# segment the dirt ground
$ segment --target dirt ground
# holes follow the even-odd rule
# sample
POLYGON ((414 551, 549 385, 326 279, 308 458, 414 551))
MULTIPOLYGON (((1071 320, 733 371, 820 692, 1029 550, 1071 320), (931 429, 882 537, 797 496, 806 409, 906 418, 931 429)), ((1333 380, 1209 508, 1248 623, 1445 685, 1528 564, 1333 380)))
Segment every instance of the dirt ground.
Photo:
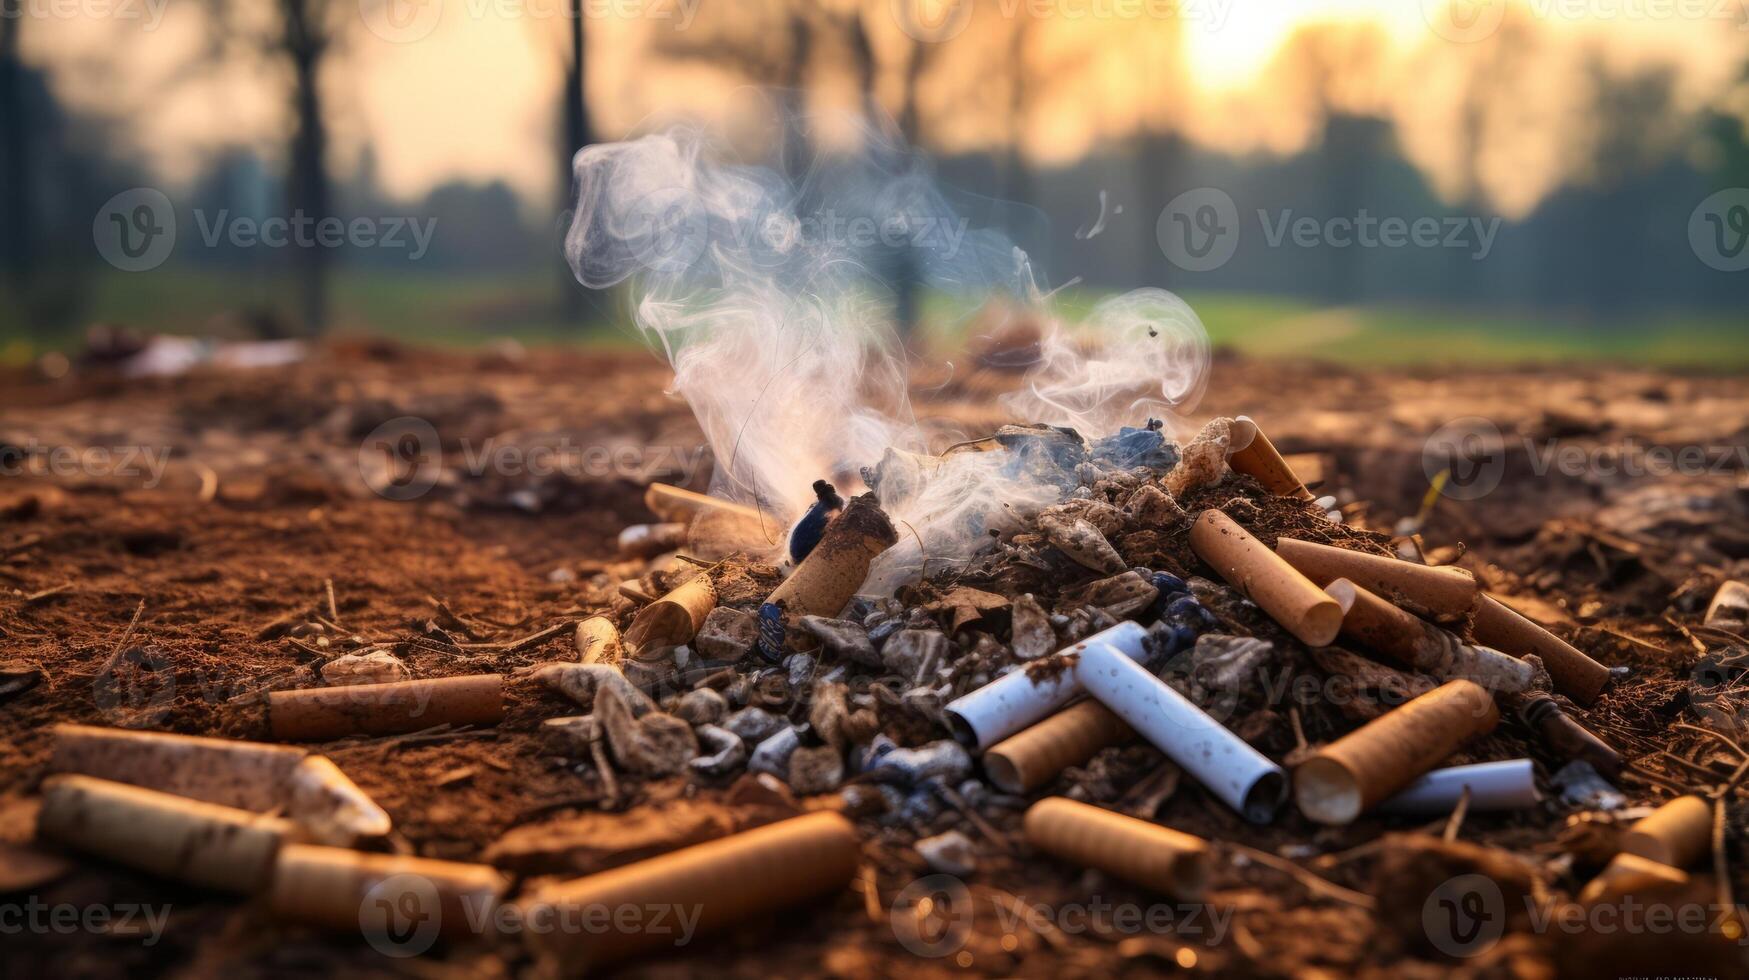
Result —
MULTIPOLYGON (((314 667, 362 642, 395 648, 418 677, 500 671, 577 656, 568 629, 539 644, 467 651, 416 642, 435 623, 480 643, 515 640, 612 607, 618 583, 642 570, 615 555, 619 530, 648 520, 642 485, 653 480, 702 486, 708 466, 685 404, 663 393, 667 370, 648 356, 562 352, 437 353, 363 344, 331 347, 295 368, 142 382, 77 371, 55 382, 21 371, 0 380, 0 452, 11 446, 0 504, 0 839, 19 862, 56 721, 262 738, 262 692, 314 683, 314 667), (444 450, 429 493, 385 470, 377 442, 403 438, 408 416, 429 422, 444 450), (533 446, 574 450, 569 473, 504 462, 533 446), (55 447, 106 447, 110 458, 53 456, 55 447)), ((1506 445, 1497 489, 1445 496, 1429 511, 1421 536, 1430 559, 1463 564, 1520 609, 1626 676, 1579 717, 1632 761, 1619 785, 1633 807, 1726 784, 1744 756, 1702 728, 1741 735, 1749 702, 1740 685, 1749 651, 1742 634, 1701 624, 1718 584, 1749 577, 1749 387, 1744 378, 1599 368, 1378 372, 1219 357, 1200 415, 1251 414, 1353 521, 1384 532, 1423 506, 1427 438, 1455 419, 1487 420, 1506 445), (1700 449, 1669 460, 1651 447, 1700 449)), ((970 929, 917 955, 896 933, 890 906, 928 872, 909 829, 865 823, 865 870, 852 891, 623 968, 639 976, 1138 975, 1185 971, 1220 975, 1743 975, 1743 950, 1719 936, 1520 928, 1478 956, 1454 959, 1428 946, 1422 925, 1425 839, 1383 835, 1444 831, 1448 822, 1366 818, 1346 828, 1319 828, 1288 808, 1272 827, 1254 829, 1186 782, 1158 808, 1158 819, 1218 841, 1206 917, 1152 930, 1015 912, 1093 901, 1159 903, 1129 885, 1031 853, 1018 841, 1019 809, 990 806, 983 825, 950 815, 978 844, 970 929)), ((593 767, 537 730, 544 719, 578 712, 560 695, 524 684, 497 728, 317 744, 395 818, 387 848, 431 857, 494 861, 520 875, 587 873, 760 821, 789 801, 752 799, 745 785, 626 780, 611 802, 593 767)), ((168 905, 163 938, 149 945, 138 922, 91 930, 26 929, 4 939, 10 975, 511 975, 532 965, 515 939, 445 944, 416 959, 389 959, 359 940, 276 923, 262 908, 74 856, 51 874, 6 873, 7 901, 79 906, 168 905)), ((1535 810, 1467 815, 1456 839, 1505 849, 1539 868, 1531 887, 1570 897, 1596 867, 1568 854, 1579 808, 1551 800, 1535 810)), ((922 409, 974 433, 998 420, 990 401, 1007 376, 921 371, 922 409)), ((1749 892, 1741 789, 1727 789, 1726 880, 1693 868, 1693 900, 1711 905, 1749 892)), ((1504 745, 1480 745, 1475 760, 1523 754, 1504 745)), ((1544 780, 1559 761, 1532 747, 1544 780)), ((1495 738, 1530 741, 1509 722, 1495 738)))

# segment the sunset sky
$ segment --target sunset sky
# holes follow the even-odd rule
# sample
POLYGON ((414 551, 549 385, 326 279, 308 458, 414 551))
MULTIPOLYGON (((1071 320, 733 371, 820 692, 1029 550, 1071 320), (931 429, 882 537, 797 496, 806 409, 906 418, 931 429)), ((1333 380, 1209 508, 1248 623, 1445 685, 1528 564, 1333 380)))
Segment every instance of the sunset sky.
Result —
MULTIPOLYGON (((1500 19, 1502 0, 1460 0, 1465 23, 1503 24, 1481 41, 1450 41, 1451 13, 1438 0, 1179 0, 1177 20, 1149 15, 1167 4, 1125 0, 991 0, 935 60, 924 106, 926 141, 944 151, 988 148, 1007 139, 1007 124, 970 107, 1007 51, 1004 32, 1024 10, 1050 12, 1027 45, 1034 85, 1023 137, 1029 155, 1043 164, 1066 162, 1144 126, 1172 126, 1221 149, 1290 152, 1312 138, 1308 75, 1282 52, 1297 30, 1328 23, 1366 55, 1339 58, 1342 78, 1329 86, 1329 101, 1395 118, 1408 153, 1442 186, 1450 186, 1453 110, 1477 72, 1504 72, 1488 60, 1502 36, 1520 28, 1534 39, 1532 66, 1495 80, 1503 106, 1498 136, 1481 165, 1499 208, 1522 212, 1565 178, 1560 149, 1585 135, 1581 82, 1588 58, 1619 70, 1668 65, 1683 109, 1726 101, 1749 53, 1749 2, 1648 4, 1645 0, 1520 0, 1500 19), (1183 74, 1170 68, 1181 51, 1183 74)), ((538 206, 550 203, 555 181, 554 148, 565 0, 422 0, 335 0, 341 42, 324 78, 336 175, 348 176, 367 143, 374 152, 380 180, 391 193, 413 197, 448 179, 506 180, 538 206)), ((285 67, 236 39, 215 43, 207 4, 136 0, 124 16, 28 17, 22 26, 26 59, 49 70, 59 98, 81 111, 113 118, 128 149, 169 182, 185 181, 219 149, 244 145, 278 161, 289 129, 285 67)), ((748 97, 731 74, 715 66, 677 64, 649 55, 663 31, 709 31, 717 22, 693 0, 587 0, 590 98, 599 135, 608 139, 651 121, 691 114, 722 116, 748 97)), ((908 0, 870 0, 864 7, 871 41, 886 64, 879 90, 890 106, 908 43, 891 11, 908 0)), ((268 23, 266 5, 243 0, 228 7, 241 22, 268 23)), ((828 46, 816 59, 821 77, 842 67, 828 46)), ((736 17, 761 5, 737 0, 736 17)))

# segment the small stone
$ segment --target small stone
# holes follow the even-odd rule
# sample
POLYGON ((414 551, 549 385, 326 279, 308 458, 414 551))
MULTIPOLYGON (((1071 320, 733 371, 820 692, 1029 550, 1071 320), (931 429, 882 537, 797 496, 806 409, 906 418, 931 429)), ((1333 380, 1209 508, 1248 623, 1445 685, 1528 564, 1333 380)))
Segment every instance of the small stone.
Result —
POLYGON ((1232 419, 1223 417, 1218 417, 1209 421, 1192 441, 1184 448, 1180 462, 1165 477, 1165 488, 1176 498, 1181 498, 1190 490, 1216 483, 1223 478, 1227 470, 1227 460, 1232 419))
POLYGON ((698 753, 699 744, 691 726, 675 716, 652 711, 639 718, 634 717, 622 694, 614 687, 602 689, 597 698, 596 711, 615 760, 629 772, 652 776, 673 775, 682 772, 698 753))
POLYGON ((943 663, 950 648, 950 643, 945 634, 933 629, 907 629, 897 633, 882 647, 881 660, 888 671, 913 681, 919 680, 926 669, 933 669, 943 663))
POLYGON ((751 753, 748 764, 749 771, 766 773, 787 779, 789 758, 800 746, 799 730, 793 727, 786 727, 758 743, 751 753))
POLYGON ((1125 563, 1104 535, 1091 522, 1081 518, 1069 518, 1062 515, 1051 514, 1041 516, 1037 524, 1049 543, 1078 564, 1097 572, 1115 573, 1125 568, 1125 563))
POLYGON ((781 718, 759 707, 748 707, 730 714, 724 719, 722 727, 735 734, 750 745, 758 745, 782 729, 787 724, 781 718))
POLYGON ((702 657, 713 660, 737 662, 751 652, 757 640, 757 625, 754 615, 739 610, 719 605, 710 612, 694 638, 693 644, 702 657))
POLYGON ((952 739, 933 742, 918 748, 892 750, 884 755, 868 772, 876 780, 912 785, 931 779, 938 779, 949 784, 956 784, 968 776, 972 768, 971 759, 965 748, 952 739))
POLYGON ((345 686, 405 681, 411 679, 411 671, 402 661, 386 650, 377 649, 369 651, 341 656, 322 666, 321 673, 323 681, 332 686, 345 686))
POLYGON ((696 772, 713 777, 722 777, 745 766, 748 756, 745 742, 733 733, 715 725, 705 724, 697 727, 695 733, 699 740, 701 750, 707 753, 691 760, 690 765, 696 772))
POLYGON ((723 719, 728 711, 728 704, 721 694, 709 688, 701 688, 688 692, 680 697, 675 705, 674 712, 676 716, 694 726, 713 725, 723 719))
POLYGON ((822 643, 826 651, 837 657, 868 666, 880 667, 881 661, 866 630, 855 622, 805 614, 800 621, 802 626, 822 643))
POLYGON ((801 795, 815 795, 833 791, 841 784, 844 773, 843 757, 837 749, 829 745, 798 748, 790 754, 788 782, 792 790, 801 795))
POLYGON ((1016 657, 1022 660, 1030 660, 1049 655, 1057 649, 1058 641, 1047 614, 1031 594, 1027 594, 1014 601, 1012 608, 1012 647, 1016 657))
POLYGON ((617 668, 606 664, 553 663, 539 666, 532 671, 533 678, 560 692, 588 710, 593 710, 599 693, 607 689, 617 690, 636 716, 655 709, 655 703, 617 668))
POLYGON ((965 834, 957 830, 951 830, 945 833, 918 840, 914 846, 932 870, 938 873, 960 876, 970 875, 976 868, 976 859, 973 843, 965 834))

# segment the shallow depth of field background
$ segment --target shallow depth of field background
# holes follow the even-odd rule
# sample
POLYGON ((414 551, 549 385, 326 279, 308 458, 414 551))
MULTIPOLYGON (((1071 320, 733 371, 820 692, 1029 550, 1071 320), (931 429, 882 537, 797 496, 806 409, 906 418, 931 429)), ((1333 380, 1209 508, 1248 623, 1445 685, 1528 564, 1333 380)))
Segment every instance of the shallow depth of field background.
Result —
MULTIPOLYGON (((786 112, 824 120, 865 106, 926 155, 975 223, 1000 226, 1034 255, 1045 286, 1071 311, 1110 291, 1157 284, 1185 295, 1217 341, 1249 352, 1373 362, 1608 359, 1721 368, 1749 364, 1742 338, 1749 277, 1749 2, 1593 0, 860 0, 0 0, 0 362, 80 349, 91 323, 220 337, 385 335, 417 343, 637 344, 620 294, 579 287, 560 256, 574 150, 679 121, 701 121, 752 159, 794 140, 832 142, 831 127, 787 133, 774 119, 786 112), (138 272, 119 268, 99 247, 115 196, 138 187, 159 190, 175 207, 176 244, 166 259, 138 272), (1215 192, 1234 203, 1239 228, 1229 258, 1203 270, 1168 258, 1173 204, 1215 192), (243 242, 211 230, 292 215, 363 219, 377 241, 304 248, 243 242), (1339 230, 1355 220, 1438 221, 1440 244, 1365 245, 1339 230), (413 242, 409 222, 432 230, 425 248, 413 242), (1273 233, 1311 217, 1306 236, 1273 233)), ((920 340, 956 328, 947 304, 925 294, 904 328, 920 340)))

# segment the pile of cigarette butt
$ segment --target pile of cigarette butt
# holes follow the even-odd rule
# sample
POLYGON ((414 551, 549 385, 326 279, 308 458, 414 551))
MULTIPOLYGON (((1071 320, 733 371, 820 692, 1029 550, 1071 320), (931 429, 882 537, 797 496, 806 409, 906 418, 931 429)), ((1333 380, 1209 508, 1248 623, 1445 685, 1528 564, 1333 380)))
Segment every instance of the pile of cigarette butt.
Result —
MULTIPOLYGON (((1217 419, 1180 447, 1151 425, 1093 445, 1068 430, 1010 425, 994 439, 1002 451, 1055 468, 1063 499, 994 534, 980 552, 932 562, 891 597, 863 594, 873 564, 907 534, 882 508, 882 471, 865 473, 871 491, 846 498, 821 480, 817 505, 788 531, 781 557, 722 544, 772 533, 760 510, 671 486, 652 485, 645 500, 660 522, 626 529, 618 569, 590 617, 556 626, 575 635, 576 657, 495 673, 416 679, 388 649, 330 659, 317 684, 267 693, 259 742, 61 725, 43 794, 39 836, 67 848, 217 891, 260 896, 284 919, 369 935, 409 902, 505 906, 525 923, 580 907, 696 906, 703 933, 855 888, 872 908, 886 908, 912 872, 992 883, 1018 860, 1092 870, 1175 902, 1201 902, 1232 867, 1258 864, 1389 921, 1391 896, 1348 888, 1291 859, 1315 855, 1333 827, 1370 826, 1386 845, 1382 879, 1408 855, 1582 906, 1682 886, 1720 851, 1723 797, 1681 793, 1656 808, 1622 808, 1623 751, 1587 723, 1587 711, 1624 678, 1483 589, 1470 569, 1427 564, 1412 546, 1350 523, 1330 498, 1315 498, 1252 419, 1217 419), (590 876, 524 876, 494 866, 387 853, 390 817, 325 756, 287 744, 499 725, 513 687, 550 690, 578 709, 541 720, 544 737, 616 808, 662 780, 769 803, 778 818, 590 876), (1467 814, 1522 812, 1524 846, 1513 852, 1453 840, 1467 814)), ((523 929, 519 938, 536 961, 570 974, 669 946, 670 936, 634 930, 523 929)), ((1728 582, 1707 614, 1709 623, 1749 618, 1749 588, 1728 582)), ((1235 971, 1260 970, 1267 953, 1252 938, 1210 960, 1235 971)), ((447 914, 445 932, 479 926, 480 915, 447 914)), ((1404 894, 1417 927, 1425 895, 1404 894)), ((1715 939, 1742 936, 1734 917, 1715 939)))

